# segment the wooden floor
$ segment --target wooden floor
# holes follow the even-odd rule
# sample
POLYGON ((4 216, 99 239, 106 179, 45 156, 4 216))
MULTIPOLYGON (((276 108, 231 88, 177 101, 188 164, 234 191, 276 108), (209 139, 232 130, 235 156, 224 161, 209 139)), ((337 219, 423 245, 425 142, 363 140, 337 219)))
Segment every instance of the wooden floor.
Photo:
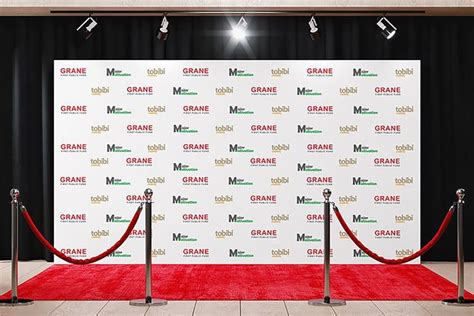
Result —
MULTIPOLYGON (((306 301, 169 301, 168 305, 160 307, 130 307, 128 301, 36 301, 33 305, 24 307, 0 307, 0 315, 217 315, 221 316, 244 315, 447 315, 451 316, 458 315, 474 315, 474 307, 447 307, 436 301, 348 301, 346 306, 340 307, 319 307, 309 306, 306 301)), ((19 279, 21 283, 48 268, 52 264, 42 261, 33 261, 31 262, 21 262, 19 269, 20 275, 19 279)), ((456 263, 424 263, 428 268, 450 280, 456 283, 456 263)), ((10 289, 10 262, 0 262, 0 294, 10 289)), ((466 263, 465 270, 465 286, 468 291, 474 292, 474 262, 466 263)))

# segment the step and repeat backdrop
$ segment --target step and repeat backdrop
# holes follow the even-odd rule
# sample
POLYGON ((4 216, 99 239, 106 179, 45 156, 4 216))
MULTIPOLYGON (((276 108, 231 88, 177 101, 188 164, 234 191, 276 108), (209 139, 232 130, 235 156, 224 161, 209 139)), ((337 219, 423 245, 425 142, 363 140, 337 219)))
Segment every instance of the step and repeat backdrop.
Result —
MULTIPOLYGON (((405 257, 420 248, 420 61, 314 61, 178 61, 56 60, 55 64, 54 137, 55 216, 54 245, 67 255, 77 258, 91 257, 107 249, 122 235, 140 202, 144 201, 143 191, 147 188, 153 189, 153 255, 155 263, 323 263, 323 188, 332 189, 332 197, 357 236, 377 253, 390 258, 405 257)), ((334 216, 331 220, 332 263, 376 263, 349 240, 334 216)), ((144 212, 135 229, 122 247, 101 263, 144 263, 144 212)))

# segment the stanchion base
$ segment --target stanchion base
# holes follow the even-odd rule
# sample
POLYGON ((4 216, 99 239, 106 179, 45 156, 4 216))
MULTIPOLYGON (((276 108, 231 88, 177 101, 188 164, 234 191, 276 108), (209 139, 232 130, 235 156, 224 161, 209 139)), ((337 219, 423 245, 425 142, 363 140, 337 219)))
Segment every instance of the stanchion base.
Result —
POLYGON ((446 299, 442 301, 443 306, 444 305, 453 306, 474 306, 474 300, 468 299, 464 299, 460 300, 457 298, 453 298, 455 299, 446 299))
POLYGON ((328 301, 324 299, 316 299, 312 300, 309 300, 308 303, 309 305, 316 306, 341 306, 346 305, 346 301, 345 300, 331 299, 328 301))
POLYGON ((22 306, 31 305, 33 304, 33 300, 27 299, 17 299, 15 300, 11 299, 7 299, 5 300, 0 300, 0 306, 22 306))
POLYGON ((147 302, 147 300, 145 299, 141 299, 131 300, 130 303, 131 306, 160 306, 167 305, 167 301, 162 299, 157 299, 153 298, 152 297, 151 302, 147 302))

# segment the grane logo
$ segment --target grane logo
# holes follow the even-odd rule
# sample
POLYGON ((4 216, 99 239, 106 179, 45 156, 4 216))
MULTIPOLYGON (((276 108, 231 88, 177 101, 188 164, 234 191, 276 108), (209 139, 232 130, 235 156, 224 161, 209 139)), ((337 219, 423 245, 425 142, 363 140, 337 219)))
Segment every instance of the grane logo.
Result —
POLYGON ((61 114, 87 114, 87 106, 85 105, 62 105, 60 108, 61 114))
POLYGON ((332 77, 333 75, 333 68, 307 68, 306 73, 308 77, 332 77))
POLYGON ((307 109, 307 114, 333 114, 334 112, 334 106, 330 105, 309 105, 311 106, 307 106, 306 111, 307 109))

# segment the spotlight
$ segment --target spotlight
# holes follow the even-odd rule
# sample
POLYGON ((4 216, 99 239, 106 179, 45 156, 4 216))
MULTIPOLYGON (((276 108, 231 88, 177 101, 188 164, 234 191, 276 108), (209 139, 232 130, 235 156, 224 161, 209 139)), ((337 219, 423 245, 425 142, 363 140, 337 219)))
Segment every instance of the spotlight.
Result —
POLYGON ((382 35, 387 39, 387 40, 392 38, 395 34, 397 29, 386 17, 383 17, 378 20, 377 24, 381 30, 382 35))
POLYGON ((162 21, 159 29, 158 29, 156 37, 160 40, 164 41, 167 40, 168 36, 168 27, 169 23, 166 17, 167 16, 163 16, 163 20, 162 21))
POLYGON ((238 22, 233 28, 232 35, 233 33, 233 37, 239 40, 240 40, 246 37, 246 32, 248 25, 248 24, 243 16, 242 16, 238 22))
POLYGON ((92 37, 92 29, 98 25, 98 24, 90 15, 77 29, 84 37, 87 40, 91 35, 92 37))
POLYGON ((318 27, 314 16, 312 16, 308 23, 310 28, 310 35, 312 40, 317 40, 320 36, 319 28, 318 27))

